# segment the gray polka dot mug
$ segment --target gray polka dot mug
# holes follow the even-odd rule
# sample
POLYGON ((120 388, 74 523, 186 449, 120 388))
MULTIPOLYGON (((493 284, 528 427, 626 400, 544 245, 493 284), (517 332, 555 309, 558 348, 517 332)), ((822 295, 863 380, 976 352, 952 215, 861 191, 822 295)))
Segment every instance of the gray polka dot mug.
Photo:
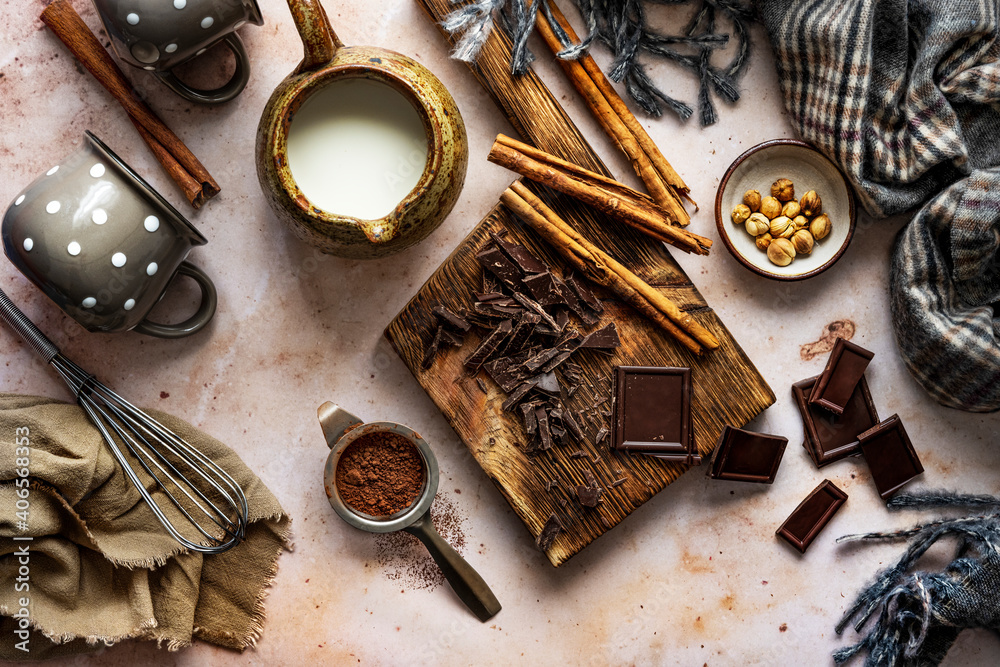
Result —
POLYGON ((4 250, 10 261, 54 302, 89 331, 113 333, 131 330, 161 338, 180 338, 205 328, 215 313, 217 297, 213 283, 203 271, 185 260, 192 248, 208 243, 205 237, 97 137, 87 131, 82 146, 18 194, 6 212, 0 227, 4 250), (179 324, 162 324, 148 320, 147 315, 160 300, 177 273, 192 278, 201 288, 201 302, 195 314, 179 324))
POLYGON ((154 73, 161 81, 181 97, 197 103, 218 104, 231 100, 241 93, 249 79, 249 58, 236 30, 248 23, 264 25, 257 0, 93 0, 115 51, 123 61, 154 73), (182 82, 172 71, 177 66, 201 55, 218 42, 224 42, 233 53, 236 63, 234 72, 229 82, 214 90, 196 89, 182 82))

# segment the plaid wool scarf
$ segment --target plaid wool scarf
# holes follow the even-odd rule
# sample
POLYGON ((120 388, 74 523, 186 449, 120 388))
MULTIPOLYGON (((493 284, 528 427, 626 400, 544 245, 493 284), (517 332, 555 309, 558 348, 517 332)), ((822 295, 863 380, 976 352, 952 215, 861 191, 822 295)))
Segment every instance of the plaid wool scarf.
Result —
POLYGON ((893 323, 901 356, 913 376, 937 401, 949 407, 980 412, 1000 410, 1000 323, 993 311, 1000 298, 1000 38, 998 34, 999 0, 758 0, 758 7, 773 45, 781 87, 790 120, 802 137, 820 149, 846 173, 867 212, 876 218, 920 209, 899 235, 892 253, 890 284, 893 323))

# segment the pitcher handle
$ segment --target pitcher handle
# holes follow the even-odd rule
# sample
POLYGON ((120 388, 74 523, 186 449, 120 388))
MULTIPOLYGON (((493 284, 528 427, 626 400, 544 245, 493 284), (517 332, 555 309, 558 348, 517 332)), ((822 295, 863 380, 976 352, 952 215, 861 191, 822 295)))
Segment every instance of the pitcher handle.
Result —
POLYGON ((316 70, 330 63, 333 59, 337 50, 343 46, 333 29, 326 13, 319 0, 287 0, 297 30, 303 43, 304 58, 294 73, 316 70))

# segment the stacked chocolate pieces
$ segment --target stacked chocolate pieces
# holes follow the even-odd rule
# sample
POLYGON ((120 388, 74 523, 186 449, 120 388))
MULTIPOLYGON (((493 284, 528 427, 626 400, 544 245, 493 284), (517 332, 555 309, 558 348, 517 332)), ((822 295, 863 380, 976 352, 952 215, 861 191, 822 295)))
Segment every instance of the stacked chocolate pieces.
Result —
MULTIPOLYGON (((572 397, 580 385, 583 369, 569 358, 582 349, 614 350, 621 343, 614 322, 598 328, 604 306, 584 282, 572 276, 561 278, 527 248, 497 234, 491 234, 492 241, 475 256, 484 269, 482 292, 475 292, 471 311, 460 315, 438 306, 433 309, 439 324, 425 354, 424 368, 430 368, 443 346, 462 345, 464 333, 474 328, 479 335, 479 343, 464 359, 463 364, 472 376, 482 371, 507 395, 501 409, 518 413, 523 422, 528 441, 524 447, 529 454, 547 450, 554 445, 584 440, 585 416, 568 408, 564 400, 572 397), (589 332, 570 325, 573 317, 589 332)), ((478 379, 484 393, 487 385, 478 379)), ((596 435, 598 441, 607 435, 596 435)))
POLYGON ((923 468, 897 414, 880 422, 864 373, 874 354, 844 339, 838 339, 822 374, 794 384, 792 389, 795 401, 803 418, 805 435, 804 445, 817 466, 822 467, 848 456, 862 454, 869 466, 873 480, 881 497, 887 499, 905 484, 923 472, 923 468))

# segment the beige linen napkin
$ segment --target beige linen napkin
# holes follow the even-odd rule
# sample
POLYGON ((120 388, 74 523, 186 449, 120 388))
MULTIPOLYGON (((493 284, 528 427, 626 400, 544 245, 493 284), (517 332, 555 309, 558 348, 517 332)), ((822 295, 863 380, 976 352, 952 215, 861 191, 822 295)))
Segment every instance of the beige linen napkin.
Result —
POLYGON ((246 541, 221 555, 188 553, 166 533, 116 462, 100 434, 79 406, 47 398, 0 393, 0 660, 32 660, 88 651, 129 638, 155 640, 173 650, 189 645, 194 637, 240 651, 256 643, 263 629, 265 590, 274 578, 280 553, 290 547, 290 520, 274 496, 230 448, 174 416, 149 410, 150 415, 191 443, 228 472, 244 489, 249 507, 246 541), (30 637, 26 653, 17 632, 22 598, 29 599, 30 637), (25 434, 29 445, 29 493, 18 487, 25 434), (26 528, 21 524, 24 501, 28 501, 26 528))

